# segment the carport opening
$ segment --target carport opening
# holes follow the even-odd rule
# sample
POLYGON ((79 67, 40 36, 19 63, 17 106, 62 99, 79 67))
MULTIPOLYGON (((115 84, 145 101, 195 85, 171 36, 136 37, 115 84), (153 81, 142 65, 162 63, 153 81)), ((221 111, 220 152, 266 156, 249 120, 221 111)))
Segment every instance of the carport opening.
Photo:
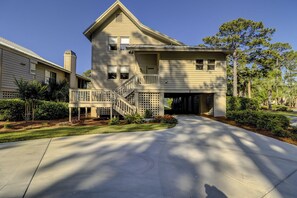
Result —
POLYGON ((214 100, 214 94, 191 93, 190 93, 165 93, 164 98, 164 108, 165 114, 193 114, 200 115, 202 114, 213 115, 214 100))

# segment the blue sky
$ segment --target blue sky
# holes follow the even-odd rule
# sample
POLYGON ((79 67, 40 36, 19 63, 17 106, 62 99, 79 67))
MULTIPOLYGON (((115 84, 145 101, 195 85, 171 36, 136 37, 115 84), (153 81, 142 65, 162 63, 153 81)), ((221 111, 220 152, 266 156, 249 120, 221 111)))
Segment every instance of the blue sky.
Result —
MULTIPOLYGON (((273 38, 273 42, 289 42, 297 51, 297 0, 250 0, 246 1, 230 0, 186 0, 182 1, 176 0, 122 0, 122 2, 142 23, 152 28, 168 35, 189 45, 194 45, 202 43, 202 38, 215 34, 222 23, 241 17, 258 21, 263 21, 266 27, 276 28, 276 32, 273 38)), ((63 55, 64 51, 70 49, 77 53, 78 58, 77 67, 77 72, 81 73, 91 67, 91 46, 89 42, 82 33, 85 29, 111 5, 115 2, 113 0, 7 0, 2 0, 0 5, 0 36, 5 38, 30 49, 45 58, 62 66, 63 64, 63 55)))

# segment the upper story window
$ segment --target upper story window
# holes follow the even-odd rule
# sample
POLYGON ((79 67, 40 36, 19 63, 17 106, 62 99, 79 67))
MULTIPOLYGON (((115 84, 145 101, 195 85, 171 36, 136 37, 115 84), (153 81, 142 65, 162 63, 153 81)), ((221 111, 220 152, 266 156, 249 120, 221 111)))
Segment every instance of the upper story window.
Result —
POLYGON ((55 82, 57 82, 57 74, 54 72, 50 72, 52 71, 45 70, 45 83, 48 84, 49 84, 50 81, 55 82))
POLYGON ((120 79, 129 79, 129 66, 121 66, 120 69, 120 79))
POLYGON ((116 16, 115 21, 118 22, 122 22, 123 18, 122 13, 117 13, 116 16))
POLYGON ((213 59, 208 59, 207 64, 208 62, 207 67, 207 69, 210 70, 215 70, 215 60, 213 59))
POLYGON ((126 48, 130 43, 130 38, 128 37, 121 37, 120 40, 120 50, 126 50, 126 48))
POLYGON ((34 63, 30 63, 30 73, 34 75, 36 74, 36 64, 34 63))
POLYGON ((108 66, 108 79, 116 79, 117 77, 117 66, 108 66))
POLYGON ((196 62, 196 70, 203 70, 203 59, 197 59, 196 62))
POLYGON ((114 51, 117 50, 117 37, 109 37, 108 46, 110 51, 114 51))

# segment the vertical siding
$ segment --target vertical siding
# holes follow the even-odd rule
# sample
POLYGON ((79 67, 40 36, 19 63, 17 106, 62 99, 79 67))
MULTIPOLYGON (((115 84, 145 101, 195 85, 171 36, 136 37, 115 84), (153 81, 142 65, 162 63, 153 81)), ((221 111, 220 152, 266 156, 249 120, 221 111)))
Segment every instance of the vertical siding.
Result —
POLYGON ((108 19, 103 26, 103 28, 98 30, 92 36, 92 75, 93 83, 95 88, 108 88, 113 89, 121 84, 124 81, 119 79, 111 80, 107 80, 107 65, 130 65, 130 77, 134 74, 139 70, 135 68, 138 67, 135 58, 134 54, 129 54, 128 51, 108 51, 108 40, 109 36, 118 36, 118 44, 120 41, 120 36, 128 36, 130 39, 130 44, 165 44, 161 41, 157 40, 157 39, 145 34, 123 13, 122 22, 115 22, 115 14, 108 19))
POLYGON ((24 57, 8 51, 4 50, 3 49, 2 66, 2 88, 17 88, 15 84, 15 80, 13 79, 19 79, 23 78, 25 80, 30 80, 34 79, 34 75, 30 74, 30 62, 28 58, 24 57))

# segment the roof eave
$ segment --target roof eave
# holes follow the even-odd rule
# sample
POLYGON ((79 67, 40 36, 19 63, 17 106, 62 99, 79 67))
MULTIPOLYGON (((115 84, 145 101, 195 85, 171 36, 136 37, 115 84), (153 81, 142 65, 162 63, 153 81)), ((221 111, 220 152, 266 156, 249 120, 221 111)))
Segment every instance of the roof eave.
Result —
POLYGON ((107 9, 102 15, 97 18, 95 22, 86 29, 83 33, 88 39, 90 42, 91 40, 91 36, 92 34, 108 17, 112 15, 114 11, 115 11, 119 8, 129 17, 140 30, 145 31, 151 34, 172 44, 179 45, 184 45, 183 43, 164 34, 150 28, 144 25, 119 1, 117 1, 107 9))

